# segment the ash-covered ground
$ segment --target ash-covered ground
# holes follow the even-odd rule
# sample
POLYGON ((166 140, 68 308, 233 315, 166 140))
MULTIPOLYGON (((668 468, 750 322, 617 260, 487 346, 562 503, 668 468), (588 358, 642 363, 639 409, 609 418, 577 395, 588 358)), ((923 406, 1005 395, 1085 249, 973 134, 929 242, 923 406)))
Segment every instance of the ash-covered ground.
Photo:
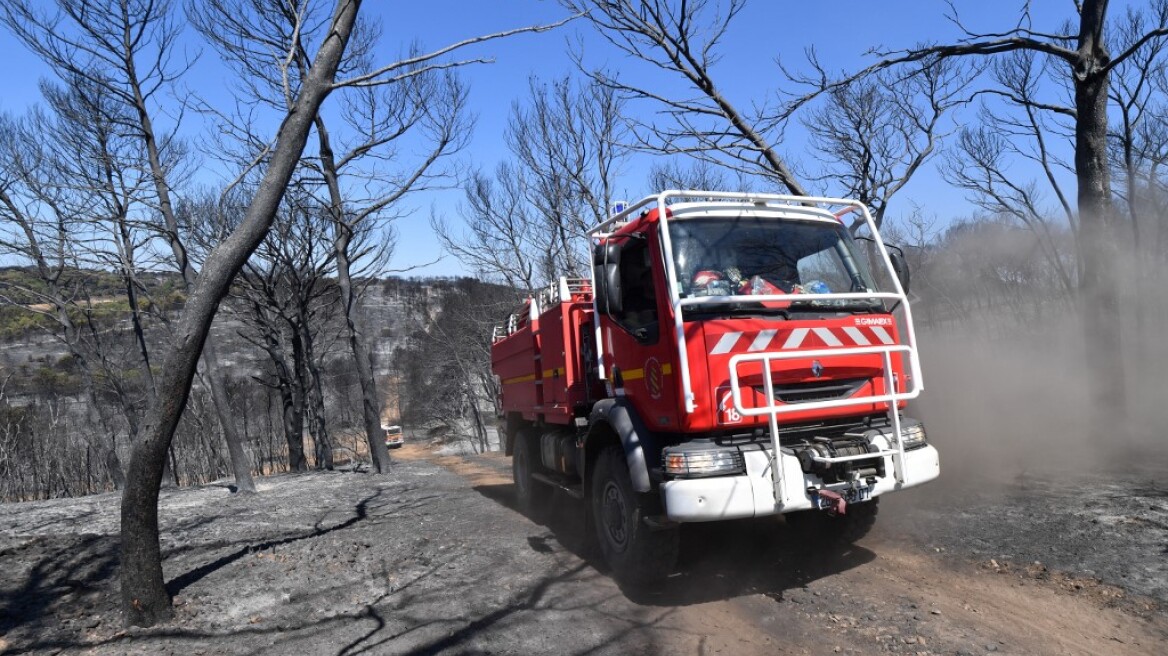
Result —
POLYGON ((889 497, 889 506, 901 508, 896 526, 916 543, 950 551, 998 570, 1033 568, 1035 564, 1100 579, 1130 592, 1165 601, 1168 597, 1168 404, 1164 403, 1159 362, 1168 362, 1168 347, 1160 343, 1145 353, 1145 361, 1128 363, 1129 397, 1124 412, 1105 410, 1093 392, 1095 378, 1085 365, 1077 332, 1063 325, 1029 337, 1010 330, 990 341, 959 332, 925 334, 921 350, 926 382, 925 393, 909 410, 923 419, 941 456, 941 478, 921 489, 889 497))
POLYGON ((890 497, 886 506, 901 509, 896 526, 904 530, 916 544, 942 549, 994 568, 1023 570, 1037 562, 1046 567, 1104 581, 1135 594, 1168 603, 1168 485, 1163 476, 1166 470, 1146 468, 1088 476, 1079 473, 1033 472, 1007 483, 972 485, 938 494, 915 493, 911 499, 890 497))
POLYGON ((1163 654, 1168 640, 1163 483, 1139 475, 1106 483, 1032 476, 1016 484, 924 487, 885 499, 876 531, 854 548, 832 552, 810 547, 780 520, 687 526, 678 574, 653 588, 622 589, 592 555, 578 521, 579 506, 561 498, 558 517, 544 527, 512 510, 508 460, 498 454, 437 456, 410 444, 387 477, 343 472, 265 478, 256 497, 232 495, 225 485, 164 491, 161 510, 166 577, 177 607, 174 621, 148 629, 124 629, 117 613, 117 495, 0 505, 0 653, 169 654, 693 654, 895 654, 1163 654))

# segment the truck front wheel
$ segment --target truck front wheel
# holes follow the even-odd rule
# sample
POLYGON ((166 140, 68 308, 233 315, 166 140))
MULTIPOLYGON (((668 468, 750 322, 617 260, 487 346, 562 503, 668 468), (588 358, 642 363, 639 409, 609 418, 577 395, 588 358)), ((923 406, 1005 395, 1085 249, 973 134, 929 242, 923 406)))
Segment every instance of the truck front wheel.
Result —
POLYGON ((647 510, 632 487, 627 464, 622 449, 610 446, 602 452, 596 462, 591 482, 591 508, 598 542, 604 557, 618 580, 630 583, 647 582, 664 578, 672 572, 677 559, 679 544, 679 532, 677 528, 651 529, 642 521, 647 510))
POLYGON ((532 477, 533 469, 539 461, 537 449, 538 442, 532 430, 525 428, 517 431, 513 447, 512 464, 517 509, 534 521, 541 523, 547 518, 552 500, 551 490, 536 488, 541 484, 532 477))

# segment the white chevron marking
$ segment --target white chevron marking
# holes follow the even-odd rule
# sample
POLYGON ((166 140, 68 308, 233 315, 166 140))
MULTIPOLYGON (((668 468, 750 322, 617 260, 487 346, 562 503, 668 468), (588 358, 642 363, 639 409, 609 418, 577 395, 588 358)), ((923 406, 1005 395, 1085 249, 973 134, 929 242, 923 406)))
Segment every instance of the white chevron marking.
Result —
POLYGON ((796 349, 800 347, 804 339, 810 330, 806 328, 798 328, 793 330, 784 344, 783 344, 782 349, 796 349))
POLYGON ((844 327, 843 330, 857 345, 866 346, 870 345, 871 343, 861 330, 855 327, 844 327))
POLYGON ((774 329, 767 329, 761 331, 749 347, 748 351, 753 352, 765 350, 769 345, 774 336, 778 331, 774 329))
POLYGON ((830 329, 821 327, 819 328, 814 328, 813 332, 830 347, 838 347, 843 345, 841 341, 834 335, 830 329))
POLYGON ((873 332, 882 343, 886 345, 893 345, 895 342, 889 334, 883 327, 877 326, 872 326, 871 329, 873 332))
POLYGON ((733 348, 742 334, 741 332, 728 332, 723 334, 715 346, 710 353, 712 355, 717 355, 729 353, 733 348))

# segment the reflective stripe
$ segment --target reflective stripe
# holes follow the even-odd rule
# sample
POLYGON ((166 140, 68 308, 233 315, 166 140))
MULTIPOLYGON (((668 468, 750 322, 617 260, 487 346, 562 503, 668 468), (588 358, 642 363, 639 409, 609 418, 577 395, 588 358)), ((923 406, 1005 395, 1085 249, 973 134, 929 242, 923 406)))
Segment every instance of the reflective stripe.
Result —
POLYGON ((800 347, 804 339, 810 330, 806 328, 798 328, 793 330, 784 344, 783 344, 782 349, 795 349, 800 347))
MULTIPOLYGON (((836 327, 796 328, 790 332, 780 348, 784 350, 801 349, 808 334, 813 333, 828 347, 843 347, 848 340, 858 346, 873 346, 872 337, 859 327, 848 326, 836 327), (847 339, 840 337, 840 329, 847 339)), ((721 355, 730 353, 741 348, 740 343, 743 332, 735 331, 722 334, 709 355, 721 355)), ((746 348, 746 352, 760 352, 772 347, 772 343, 779 331, 775 329, 765 329, 757 333, 746 348)), ((896 342, 885 328, 878 326, 866 326, 880 343, 893 346, 896 342)))
POLYGON ((891 336, 889 334, 883 327, 878 326, 874 326, 870 328, 880 341, 885 345, 891 345, 895 343, 891 336))
POLYGON ((722 335, 719 341, 710 352, 711 355, 717 355, 729 353, 733 348, 742 334, 741 332, 729 332, 722 335))
MULTIPOLYGON (((624 381, 637 380, 643 379, 645 375, 645 371, 642 367, 638 369, 626 370, 622 370, 622 378, 624 381)), ((661 366, 661 371, 663 375, 672 375, 672 368, 670 363, 663 363, 661 366)))
POLYGON ((832 333, 830 329, 820 327, 822 328, 814 328, 813 332, 830 347, 838 347, 843 345, 841 341, 832 333))
POLYGON ((857 344, 863 346, 871 345, 871 342, 865 336, 862 331, 854 327, 844 327, 843 330, 857 344))
POLYGON ((765 329, 767 330, 762 330, 751 344, 748 351, 752 352, 766 350, 777 331, 776 329, 765 329))

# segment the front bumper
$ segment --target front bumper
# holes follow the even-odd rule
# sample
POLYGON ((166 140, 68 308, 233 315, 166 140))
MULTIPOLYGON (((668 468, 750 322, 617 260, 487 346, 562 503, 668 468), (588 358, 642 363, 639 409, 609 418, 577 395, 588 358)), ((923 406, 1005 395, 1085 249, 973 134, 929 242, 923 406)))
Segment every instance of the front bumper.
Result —
MULTIPOLYGON (((701 522, 766 516, 817 508, 809 490, 826 487, 816 474, 804 472, 797 457, 783 452, 779 460, 783 475, 783 502, 776 502, 769 451, 757 450, 744 453, 746 473, 741 475, 694 479, 678 479, 662 483, 662 496, 668 519, 679 522, 701 522)), ((878 476, 870 491, 872 499, 885 493, 920 485, 939 477, 939 454, 935 448, 927 444, 904 453, 903 483, 897 481, 893 456, 883 456, 885 476, 878 476)), ((873 442, 882 448, 887 448, 887 441, 882 436, 873 442)))

